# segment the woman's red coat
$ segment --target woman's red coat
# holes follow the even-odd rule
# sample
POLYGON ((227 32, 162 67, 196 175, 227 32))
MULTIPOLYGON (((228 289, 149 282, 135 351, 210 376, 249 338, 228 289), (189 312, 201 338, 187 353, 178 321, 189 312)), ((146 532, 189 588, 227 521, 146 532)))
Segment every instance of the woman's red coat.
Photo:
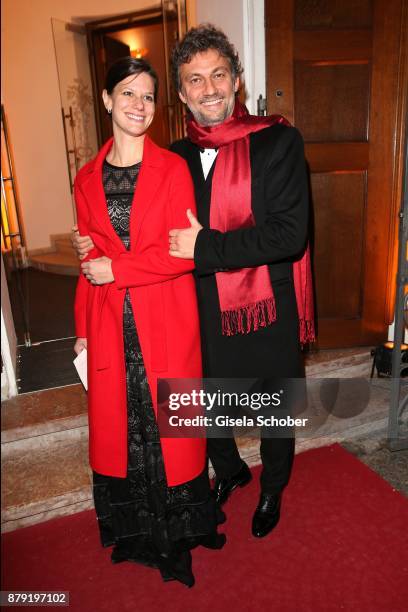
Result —
MULTIPOLYGON (((76 335, 87 338, 88 346, 89 454, 91 467, 98 473, 125 478, 127 470, 127 409, 123 330, 123 303, 128 287, 155 411, 157 415, 157 378, 201 378, 201 361, 198 314, 194 281, 192 274, 193 261, 173 258, 168 254, 168 233, 170 229, 188 227, 186 209, 195 210, 194 190, 187 165, 179 156, 156 146, 146 135, 141 169, 138 178, 130 218, 131 249, 127 252, 110 221, 102 181, 103 162, 112 144, 112 139, 106 143, 95 158, 80 170, 75 180, 75 195, 80 235, 91 235, 95 247, 86 258, 91 259, 104 255, 112 259, 113 283, 97 286, 90 284, 81 273, 78 283, 75 304, 76 335)), ((194 478, 205 468, 205 439, 162 438, 161 442, 168 485, 173 486, 194 478)))

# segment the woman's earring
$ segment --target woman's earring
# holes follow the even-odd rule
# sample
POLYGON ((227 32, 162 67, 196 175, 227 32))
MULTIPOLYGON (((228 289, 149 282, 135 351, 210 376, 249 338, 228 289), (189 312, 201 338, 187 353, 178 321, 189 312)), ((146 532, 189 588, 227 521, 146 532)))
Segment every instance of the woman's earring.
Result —
POLYGON ((112 113, 112 109, 107 109, 108 114, 111 114, 112 113))

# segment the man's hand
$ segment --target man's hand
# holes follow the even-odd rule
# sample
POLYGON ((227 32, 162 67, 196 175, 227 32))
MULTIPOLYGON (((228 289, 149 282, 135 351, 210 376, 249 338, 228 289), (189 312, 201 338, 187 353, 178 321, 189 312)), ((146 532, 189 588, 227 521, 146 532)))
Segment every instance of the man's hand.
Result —
POLYGON ((99 285, 103 285, 114 281, 114 277, 112 272, 111 259, 105 256, 99 258, 93 259, 81 264, 82 271, 85 276, 92 284, 99 285))
POLYGON ((76 341, 74 346, 74 350, 77 355, 79 355, 82 351, 83 350, 87 348, 87 338, 82 338, 78 337, 76 341))
POLYGON ((81 236, 78 229, 77 225, 74 225, 71 231, 71 241, 79 259, 81 260, 85 258, 88 253, 94 248, 94 244, 90 236, 81 236))
POLYGON ((169 251, 170 255, 174 257, 186 259, 194 259, 194 250, 197 236, 202 227, 190 209, 187 209, 187 216, 192 227, 185 229, 174 229, 169 232, 169 244, 170 242, 169 251))

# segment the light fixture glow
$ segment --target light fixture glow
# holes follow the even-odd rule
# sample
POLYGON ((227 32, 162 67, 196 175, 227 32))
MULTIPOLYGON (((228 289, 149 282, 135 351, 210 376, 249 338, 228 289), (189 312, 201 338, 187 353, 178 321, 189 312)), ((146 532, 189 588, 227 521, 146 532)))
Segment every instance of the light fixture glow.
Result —
POLYGON ((134 48, 136 49, 131 49, 131 56, 137 59, 140 59, 144 57, 148 54, 148 49, 144 48, 134 48))

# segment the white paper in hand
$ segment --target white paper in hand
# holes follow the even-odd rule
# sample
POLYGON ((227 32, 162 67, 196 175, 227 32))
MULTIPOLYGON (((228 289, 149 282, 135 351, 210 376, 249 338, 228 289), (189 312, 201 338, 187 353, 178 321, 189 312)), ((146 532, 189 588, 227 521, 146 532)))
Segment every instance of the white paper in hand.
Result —
POLYGON ((80 379, 86 391, 88 389, 87 376, 87 350, 83 349, 79 354, 73 361, 73 363, 78 373, 80 379))

